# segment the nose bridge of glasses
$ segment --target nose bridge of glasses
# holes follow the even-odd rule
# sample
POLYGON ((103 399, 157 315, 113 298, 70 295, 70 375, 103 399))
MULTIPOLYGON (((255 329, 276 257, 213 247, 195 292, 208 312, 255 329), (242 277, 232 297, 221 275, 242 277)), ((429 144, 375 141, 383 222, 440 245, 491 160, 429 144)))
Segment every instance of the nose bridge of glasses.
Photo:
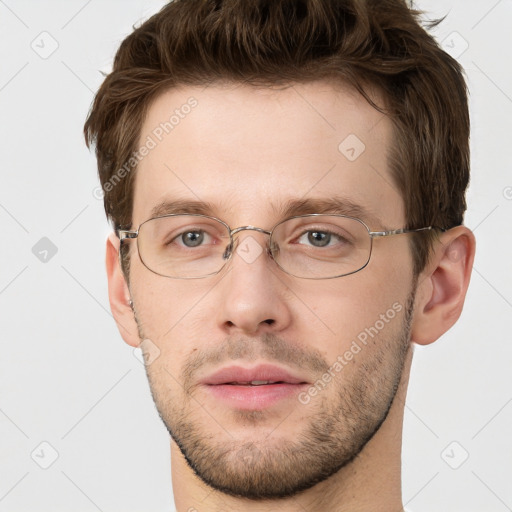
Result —
POLYGON ((247 230, 251 230, 263 233, 269 235, 271 234, 271 232, 258 227, 252 226, 248 225, 250 226, 244 226, 236 228, 232 230, 231 231, 231 236, 237 234, 242 231, 247 230))
POLYGON ((234 238, 234 235, 238 235, 241 231, 256 231, 270 236, 271 232, 262 228, 257 227, 248 225, 249 226, 242 226, 234 229, 230 231, 231 242, 226 248, 223 254, 223 259, 228 259, 239 242, 239 237, 234 238))

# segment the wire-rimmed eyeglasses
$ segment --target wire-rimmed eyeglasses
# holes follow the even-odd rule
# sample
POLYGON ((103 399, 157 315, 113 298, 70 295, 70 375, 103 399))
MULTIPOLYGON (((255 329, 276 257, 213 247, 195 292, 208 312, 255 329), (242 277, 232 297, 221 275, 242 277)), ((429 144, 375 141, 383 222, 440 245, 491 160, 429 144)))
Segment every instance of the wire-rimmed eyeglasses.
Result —
POLYGON ((234 236, 245 230, 253 230, 270 236, 268 246, 259 250, 270 256, 281 270, 292 276, 305 279, 331 279, 345 276, 358 272, 367 266, 371 257, 374 238, 438 229, 445 232, 445 229, 432 226, 414 229, 399 229, 384 231, 372 231, 361 219, 337 214, 311 214, 296 216, 278 222, 270 231, 253 226, 244 226, 232 229, 223 221, 217 218, 200 214, 170 214, 149 219, 142 223, 136 231, 117 230, 121 243, 130 239, 136 239, 140 259, 147 269, 161 276, 182 279, 204 278, 219 273, 233 255, 239 238, 234 236))

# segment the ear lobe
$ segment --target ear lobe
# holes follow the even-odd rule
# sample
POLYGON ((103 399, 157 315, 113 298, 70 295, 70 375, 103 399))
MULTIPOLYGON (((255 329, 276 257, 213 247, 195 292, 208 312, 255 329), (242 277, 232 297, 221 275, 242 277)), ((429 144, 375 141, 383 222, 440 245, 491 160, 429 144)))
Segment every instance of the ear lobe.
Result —
POLYGON ((473 265, 476 245, 475 238, 471 230, 464 226, 458 226, 440 235, 440 241, 435 243, 434 252, 426 268, 419 277, 415 305, 414 319, 412 325, 411 340, 417 344, 426 345, 435 341, 452 327, 460 316, 469 284, 473 265))
POLYGON ((134 347, 138 347, 140 343, 137 325, 132 307, 130 303, 131 299, 129 289, 119 261, 119 249, 120 241, 114 233, 110 233, 106 243, 106 265, 108 284, 109 301, 111 310, 119 330, 122 337, 127 344, 134 347))

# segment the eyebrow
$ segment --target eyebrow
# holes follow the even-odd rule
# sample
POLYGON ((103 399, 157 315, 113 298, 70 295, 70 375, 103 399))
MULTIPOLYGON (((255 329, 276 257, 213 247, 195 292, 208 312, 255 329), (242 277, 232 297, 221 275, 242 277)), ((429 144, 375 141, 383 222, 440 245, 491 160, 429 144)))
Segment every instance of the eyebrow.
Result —
POLYGON ((199 214, 213 216, 217 210, 212 203, 197 200, 175 199, 173 200, 165 200, 155 206, 151 211, 150 218, 175 214, 199 214))
MULTIPOLYGON (((297 216, 311 214, 339 214, 357 218, 364 221, 371 229, 388 229, 388 227, 383 225, 382 221, 379 217, 372 209, 356 203, 344 197, 332 197, 328 198, 289 199, 283 203, 275 204, 271 202, 270 207, 274 214, 281 219, 297 216)), ((220 218, 218 207, 211 203, 197 200, 177 199, 163 201, 155 206, 151 211, 151 218, 168 215, 179 214, 198 214, 212 216, 220 218)))
POLYGON ((332 197, 328 198, 315 198, 286 201, 283 205, 279 207, 273 206, 274 213, 280 211, 283 217, 290 217, 317 213, 322 214, 339 214, 357 218, 366 222, 369 226, 374 228, 382 225, 382 221, 374 211, 369 208, 342 197, 332 197))

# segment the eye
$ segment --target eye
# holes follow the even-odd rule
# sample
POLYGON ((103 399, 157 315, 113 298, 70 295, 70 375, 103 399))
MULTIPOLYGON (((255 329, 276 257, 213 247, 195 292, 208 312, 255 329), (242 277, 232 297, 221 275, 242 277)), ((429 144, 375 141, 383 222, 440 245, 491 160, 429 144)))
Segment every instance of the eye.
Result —
POLYGON ((296 241, 301 244, 310 245, 314 247, 327 247, 337 243, 347 241, 342 237, 329 231, 313 230, 308 230, 303 233, 296 241))
POLYGON ((190 231, 185 231, 179 234, 170 241, 169 244, 174 243, 190 248, 198 247, 206 243, 211 242, 211 235, 203 230, 188 230, 190 231))

